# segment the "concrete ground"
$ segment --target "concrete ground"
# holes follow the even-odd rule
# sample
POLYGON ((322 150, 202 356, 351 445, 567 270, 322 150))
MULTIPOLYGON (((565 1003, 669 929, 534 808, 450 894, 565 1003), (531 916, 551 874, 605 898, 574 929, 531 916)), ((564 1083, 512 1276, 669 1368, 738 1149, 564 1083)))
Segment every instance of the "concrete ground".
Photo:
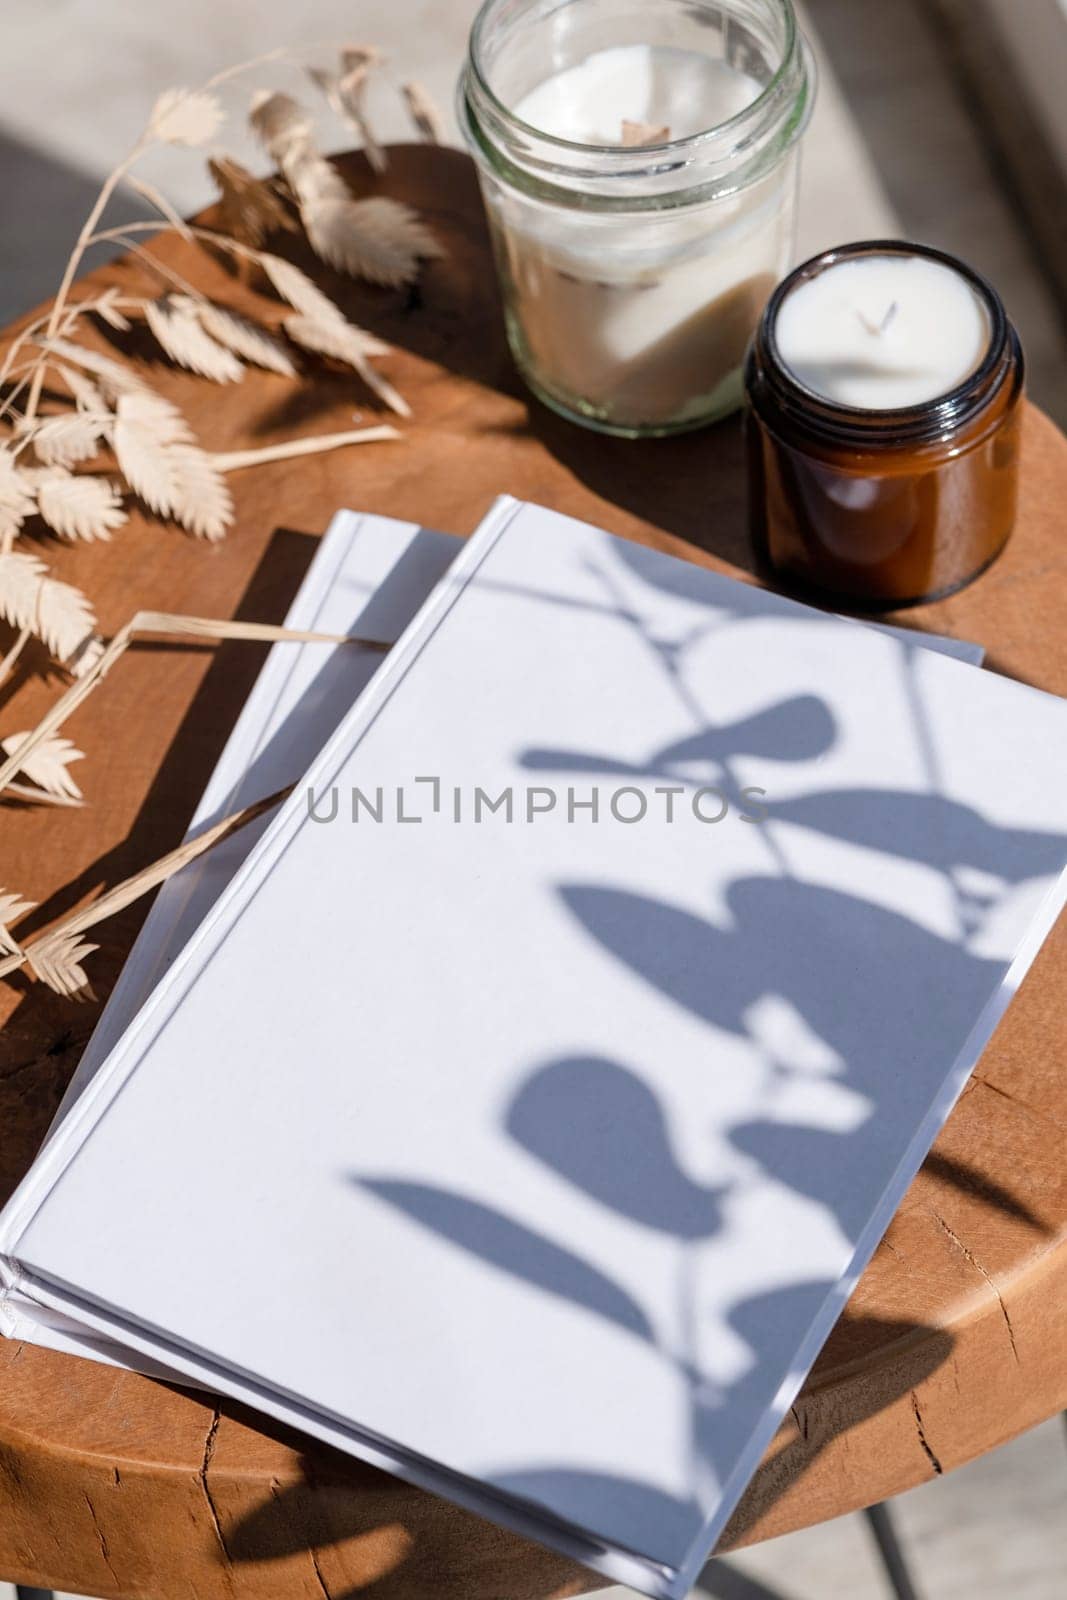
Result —
MULTIPOLYGON (((283 5, 280 0, 183 0, 180 8, 118 0, 27 0, 5 7, 0 83, 0 322, 44 299, 56 284, 73 237, 104 173, 123 155, 158 92, 174 84, 197 84, 225 65, 283 45, 310 47, 321 41, 375 42, 391 53, 399 76, 420 78, 451 119, 451 96, 473 8, 472 0, 370 0, 357 7, 330 0, 283 5)), ((820 30, 821 95, 805 151, 800 250, 804 255, 841 240, 905 233, 949 246, 983 267, 1000 286, 1030 348, 1033 394, 1067 425, 1067 353, 1062 318, 969 108, 941 53, 923 0, 807 0, 808 21, 820 30)), ((929 1600, 1053 1600, 1067 1592, 1067 1442, 1061 1418, 965 1468, 899 1498, 892 1510, 920 1595, 929 1600)), ((698 1592, 721 1600, 879 1600, 890 1594, 864 1519, 852 1516, 754 1548, 710 1567, 698 1592)), ((182 211, 207 200, 211 190, 198 155, 166 152, 146 170, 182 211)), ((300 84, 292 72, 272 65, 247 81, 300 84)), ((382 133, 404 137, 400 118, 383 109, 382 133)), ((230 95, 238 123, 248 94, 241 79, 230 95)), ((226 133, 226 146, 253 160, 246 139, 226 133)), ((117 220, 140 211, 136 198, 120 198, 117 220)), ((326 61, 329 51, 306 48, 306 59, 326 61)), ((0 1583, 0 1600, 14 1593, 0 1583)))

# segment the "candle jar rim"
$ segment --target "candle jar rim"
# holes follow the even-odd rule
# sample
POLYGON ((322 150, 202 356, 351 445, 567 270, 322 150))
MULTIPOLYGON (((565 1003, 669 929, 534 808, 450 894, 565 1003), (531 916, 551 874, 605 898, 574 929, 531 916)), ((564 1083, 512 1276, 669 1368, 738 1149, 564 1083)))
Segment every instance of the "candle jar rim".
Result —
POLYGON ((487 29, 513 0, 484 0, 471 27, 468 59, 457 86, 457 117, 472 154, 506 180, 541 199, 583 209, 658 210, 667 205, 692 204, 729 195, 756 182, 782 158, 805 130, 814 105, 817 71, 812 53, 797 21, 793 0, 762 0, 781 20, 784 30, 779 61, 757 97, 729 117, 687 136, 636 146, 580 142, 547 132, 519 117, 492 88, 484 57, 487 29))
POLYGON ((784 411, 806 423, 829 440, 875 448, 880 444, 922 443, 943 440, 973 421, 1008 377, 1012 364, 1008 358, 1019 343, 998 292, 980 272, 950 253, 925 244, 899 240, 871 240, 831 247, 798 266, 777 286, 764 311, 752 345, 784 411), (828 398, 804 384, 781 355, 777 340, 777 321, 782 305, 797 287, 843 261, 887 255, 928 259, 955 271, 979 294, 989 316, 990 340, 980 363, 953 388, 932 399, 899 407, 865 408, 828 398))

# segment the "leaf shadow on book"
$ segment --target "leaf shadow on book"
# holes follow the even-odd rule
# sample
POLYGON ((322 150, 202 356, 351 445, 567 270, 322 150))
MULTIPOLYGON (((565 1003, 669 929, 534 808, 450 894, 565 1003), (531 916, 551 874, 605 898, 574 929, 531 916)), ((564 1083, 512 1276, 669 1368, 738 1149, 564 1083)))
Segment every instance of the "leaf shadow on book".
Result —
POLYGON ((668 742, 642 763, 623 760, 605 753, 590 753, 554 748, 532 748, 522 753, 522 765, 529 771, 627 776, 633 778, 674 777, 691 763, 720 763, 741 756, 764 756, 786 761, 807 762, 825 753, 833 746, 835 735, 833 719, 823 700, 814 695, 795 695, 730 724, 704 728, 684 738, 668 742))
POLYGON ((363 1188, 397 1209, 421 1221, 494 1268, 523 1280, 529 1285, 607 1319, 640 1338, 651 1342, 653 1329, 640 1305, 624 1289, 573 1251, 543 1235, 495 1207, 469 1197, 421 1183, 368 1177, 359 1180, 363 1188))
MULTIPOLYGON (((941 871, 959 920, 959 937, 947 936, 884 904, 777 872, 739 877, 725 885, 715 916, 601 884, 560 883, 555 890, 585 934, 639 981, 710 1028, 709 1062, 716 1037, 731 1036, 761 1049, 768 1078, 764 1114, 741 1118, 725 1131, 733 1150, 769 1179, 831 1215, 846 1240, 860 1239, 879 1195, 876 1168, 907 1160, 908 1130, 921 1127, 941 1063, 955 1056, 1001 978, 1001 964, 967 945, 994 897, 983 873, 1012 884, 1049 874, 1062 862, 1062 837, 999 825, 936 791, 820 790, 766 807, 768 817, 941 871), (791 1111, 787 1091, 814 1068, 759 1035, 759 1015, 768 1000, 798 1026, 792 1034, 824 1050, 815 1114, 791 1111), (924 1070, 900 1071, 907 1031, 893 1025, 918 1007, 935 1017, 924 1070), (880 1122, 890 1143, 873 1164, 869 1137, 880 1122)), ((530 1073, 502 1119, 508 1136, 552 1173, 603 1208, 675 1239, 684 1262, 692 1244, 711 1241, 728 1227, 723 1213, 744 1182, 696 1183, 674 1150, 663 1109, 649 1085, 623 1062, 577 1056, 543 1063, 530 1073)), ((782 1282, 729 1307, 723 1320, 751 1354, 747 1370, 717 1391, 701 1374, 697 1343, 670 1355, 689 1388, 692 1479, 729 1480, 754 1419, 765 1414, 778 1383, 797 1358, 795 1329, 813 1325, 837 1285, 830 1281, 782 1282)), ((836 742, 833 714, 817 695, 796 694, 742 718, 669 741, 642 762, 601 752, 530 749, 520 758, 528 771, 695 780, 694 766, 729 779, 737 756, 753 754, 814 765, 836 742)), ((657 1484, 543 1461, 484 1475, 496 1487, 549 1508, 574 1507, 574 1519, 625 1545, 625 1529, 643 1549, 654 1535, 676 1544, 697 1535, 706 1515, 698 1500, 666 1496, 657 1484)), ((360 1185, 465 1251, 500 1267, 486 1247, 485 1202, 389 1177, 358 1176, 360 1185)), ((814 1444, 806 1437, 782 1448, 759 1469, 753 1490, 763 1509, 829 1440, 814 1444)), ((922 1330, 922 1357, 908 1366, 909 1386, 945 1361, 954 1341, 944 1329, 922 1330)), ((696 1278, 683 1270, 678 1325, 691 1330, 701 1314, 696 1278)), ((1030 1210, 998 1187, 997 1202, 1034 1223, 1030 1210)), ((678 660, 650 635, 646 641, 674 672, 678 660)), ((522 1251, 504 1269, 524 1277, 522 1251)), ((902 671, 908 675, 912 647, 900 645, 902 671)), ((941 1174, 963 1185, 963 1175, 943 1162, 941 1174)), ((898 1397, 883 1393, 873 1410, 898 1397)))
MULTIPOLYGON (((797 1356, 794 1329, 813 1323, 837 1280, 783 1281, 744 1296, 719 1312, 722 1325, 751 1358, 733 1381, 715 1384, 703 1373, 695 1328, 703 1313, 696 1253, 724 1236, 730 1207, 744 1188, 743 1165, 821 1210, 850 1239, 858 1237, 872 1210, 869 1149, 857 1135, 891 1103, 915 1127, 930 1102, 916 1075, 903 1072, 893 1020, 928 1002, 945 1039, 962 1040, 999 978, 1000 966, 967 946, 994 894, 982 874, 1015 884, 1046 874, 1062 860, 1062 838, 999 825, 940 794, 935 783, 928 792, 819 791, 766 806, 769 819, 939 869, 959 915, 960 936, 948 938, 881 904, 772 871, 735 878, 706 915, 613 885, 575 881, 550 885, 584 936, 631 977, 708 1029, 710 1063, 718 1037, 757 1049, 767 1081, 764 1111, 721 1129, 736 1158, 716 1182, 698 1176, 676 1146, 665 1107, 642 1073, 626 1061, 579 1054, 533 1063, 500 1120, 516 1151, 591 1203, 663 1237, 678 1260, 677 1338, 664 1340, 631 1284, 617 1283, 582 1250, 581 1239, 552 1237, 514 1206, 394 1173, 351 1173, 352 1183, 470 1258, 611 1323, 616 1336, 636 1338, 671 1362, 687 1395, 691 1481, 728 1478, 751 1424, 797 1356), (822 1115, 789 1115, 790 1084, 820 1077, 822 1115), (821 970, 841 974, 839 983, 813 985, 802 957, 817 948, 821 970), (767 1001, 789 1022, 787 1043, 766 1033, 767 1001), (856 997, 876 996, 880 1028, 856 997)), ((694 768, 737 787, 731 764, 745 754, 816 764, 837 739, 832 711, 817 695, 796 694, 729 723, 698 725, 637 761, 607 752, 530 749, 521 756, 527 770, 693 779, 694 768)), ((538 1506, 573 1507, 575 1522, 604 1527, 622 1545, 651 1533, 679 1542, 696 1536, 706 1517, 697 1496, 669 1495, 655 1482, 543 1460, 484 1471, 487 1483, 538 1506)), ((851 1385, 848 1428, 898 1401, 950 1357, 954 1338, 946 1329, 849 1313, 849 1348, 903 1349, 859 1396, 851 1385)), ((808 1427, 818 1399, 794 1409, 796 1433, 766 1454, 729 1529, 735 1541, 787 1491, 843 1429, 839 1414, 808 1427)), ((1041 1223, 1016 1196, 942 1157, 941 1176, 1035 1227, 1041 1223)), ((276 1528, 271 1507, 243 1520, 232 1543, 239 1559, 262 1559, 276 1528)), ((410 1594, 411 1568, 406 1562, 358 1591, 390 1600, 410 1594)), ((668 674, 679 677, 679 648, 646 635, 668 674)), ((909 674, 909 647, 901 646, 902 673, 909 674)))
MULTIPOLYGON (((270 1498, 225 1526, 226 1553, 233 1564, 275 1562, 316 1549, 315 1565, 333 1600, 408 1600, 430 1594, 451 1600, 510 1595, 563 1597, 603 1588, 607 1580, 547 1548, 497 1527, 487 1547, 485 1523, 477 1515, 400 1485, 386 1474, 323 1446, 306 1451, 300 1458, 301 1479, 272 1487, 270 1498), (414 1516, 408 1509, 413 1497, 418 1503, 414 1516), (490 1568, 482 1566, 490 1549, 490 1568)), ((791 1425, 793 1436, 764 1459, 723 1543, 729 1547, 744 1541, 750 1505, 764 1507, 791 1486, 833 1439, 833 1429, 816 1436, 791 1425)), ((911 1322, 854 1317, 853 1334, 878 1347, 906 1340, 910 1355, 903 1392, 916 1385, 950 1357, 952 1336, 929 1329, 919 1345, 911 1322)), ((727 1600, 780 1600, 719 1556, 711 1560, 693 1594, 727 1600)), ((596 1490, 630 1505, 636 1493, 638 1514, 647 1514, 654 1490, 608 1474, 595 1483, 596 1490)), ((896 1391, 872 1383, 849 1421, 855 1427, 896 1398, 896 1391)), ((656 1511, 688 1529, 693 1511, 684 1500, 661 1497, 656 1511)), ((541 1486, 537 1472, 515 1474, 513 1492, 536 1500, 541 1486)), ((289 1437, 288 1431, 257 1417, 255 1426, 289 1437)), ((241 1409, 226 1403, 247 1426, 253 1419, 241 1409)), ((584 1495, 591 1487, 588 1479, 573 1486, 584 1495)))

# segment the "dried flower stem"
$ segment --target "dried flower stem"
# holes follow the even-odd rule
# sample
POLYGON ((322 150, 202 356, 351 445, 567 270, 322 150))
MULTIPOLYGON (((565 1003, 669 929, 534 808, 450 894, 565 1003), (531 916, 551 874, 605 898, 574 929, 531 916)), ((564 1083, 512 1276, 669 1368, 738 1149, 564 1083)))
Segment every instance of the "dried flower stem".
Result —
POLYGON ((47 738, 55 733, 115 664, 138 634, 176 634, 181 636, 223 640, 283 641, 336 643, 353 642, 384 653, 390 647, 379 642, 362 639, 348 640, 345 636, 302 631, 269 624, 209 619, 146 611, 138 613, 118 631, 90 669, 70 686, 36 727, 0 767, 0 792, 22 770, 35 749, 47 738))
POLYGON ((83 807, 83 800, 51 793, 35 786, 12 782, 7 785, 4 792, 6 796, 35 803, 70 809, 77 809, 83 807))
POLYGON ((350 445, 400 439, 403 435, 387 424, 328 435, 300 438, 254 449, 224 453, 212 453, 211 458, 218 469, 227 472, 265 463, 325 452, 350 445))
POLYGON ((40 953, 63 937, 69 938, 81 933, 120 911, 158 886, 186 865, 285 799, 292 789, 290 785, 222 820, 118 885, 88 907, 72 915, 0 962, 0 979, 29 962, 32 966, 35 950, 40 953))
POLYGON ((0 421, 16 410, 16 403, 21 393, 26 389, 39 362, 39 357, 12 369, 10 376, 20 378, 0 406, 0 421))
MULTIPOLYGON (((207 297, 178 272, 153 254, 143 245, 126 235, 132 225, 128 225, 126 231, 109 230, 109 237, 122 244, 152 272, 162 280, 176 287, 193 298, 204 301, 207 297)), ((164 231, 162 224, 153 223, 148 226, 158 233, 164 231)), ((134 307, 142 307, 146 303, 142 300, 129 302, 134 307)), ((120 300, 112 303, 120 306, 128 303, 120 300)), ((98 235, 93 243, 104 236, 98 235)))
MULTIPOLYGON (((34 341, 50 320, 50 310, 27 324, 12 341, 7 350, 3 362, 0 366, 0 384, 5 384, 12 373, 15 358, 25 345, 34 341)), ((97 302, 94 297, 89 300, 77 303, 71 310, 76 317, 93 308, 97 302)))
POLYGON ((129 185, 154 207, 171 227, 182 237, 189 238, 188 224, 155 186, 142 179, 132 176, 128 178, 129 185))
POLYGON ((23 628, 19 633, 13 643, 0 662, 0 686, 4 683, 11 674, 15 664, 31 636, 31 629, 23 628))
MULTIPOLYGON (((126 157, 106 178, 84 223, 66 267, 46 324, 45 339, 54 338, 72 286, 82 259, 93 238, 94 231, 114 191, 145 148, 148 141, 146 134, 142 134, 126 157)), ((35 416, 43 381, 43 365, 34 376, 27 402, 25 415, 29 422, 35 416)))
MULTIPOLYGON (((49 311, 24 327, 8 347, 0 368, 0 386, 22 371, 25 375, 0 405, 0 419, 14 411, 16 401, 28 385, 31 389, 23 419, 28 426, 33 421, 47 370, 52 363, 45 342, 56 335, 48 333, 52 319, 49 311), (37 344, 40 348, 34 358, 22 367, 15 368, 15 358, 27 344, 37 344)), ((67 307, 59 333, 60 337, 72 332, 77 321, 84 315, 97 309, 102 303, 101 296, 95 296, 67 307)), ((162 277, 178 277, 132 240, 128 248, 140 256, 162 277)), ((110 302, 114 306, 141 310, 146 302, 142 299, 113 296, 110 302)))
POLYGON ((440 114, 436 106, 423 86, 414 80, 401 84, 401 92, 405 100, 410 115, 418 131, 427 142, 440 145, 445 142, 444 128, 440 114))
MULTIPOLYGON (((189 223, 186 229, 188 235, 195 239, 208 243, 241 258, 258 265, 261 261, 263 252, 219 232, 189 223)), ((93 244, 114 242, 127 243, 130 235, 143 232, 158 233, 164 230, 159 222, 147 221, 133 222, 103 230, 95 234, 89 242, 93 244)))
MULTIPOLYGON (((352 365, 366 384, 388 407, 401 416, 411 416, 410 407, 392 385, 372 368, 366 357, 373 353, 383 354, 383 346, 374 352, 365 347, 361 358, 353 359, 352 355, 329 351, 352 365)), ((269 263, 279 264, 271 254, 206 228, 190 225, 189 232, 194 238, 227 252, 239 259, 251 262, 272 277, 269 263)), ((95 242, 120 240, 128 243, 128 235, 138 231, 159 231, 158 224, 150 222, 133 224, 99 233, 95 242)), ((301 336, 297 326, 305 319, 289 316, 284 323, 286 330, 295 341, 319 352, 325 352, 325 347, 320 341, 308 346, 306 336, 301 336)), ((351 334, 351 327, 338 312, 338 324, 351 334)), ((354 330, 356 340, 364 340, 368 337, 360 330, 354 330)))

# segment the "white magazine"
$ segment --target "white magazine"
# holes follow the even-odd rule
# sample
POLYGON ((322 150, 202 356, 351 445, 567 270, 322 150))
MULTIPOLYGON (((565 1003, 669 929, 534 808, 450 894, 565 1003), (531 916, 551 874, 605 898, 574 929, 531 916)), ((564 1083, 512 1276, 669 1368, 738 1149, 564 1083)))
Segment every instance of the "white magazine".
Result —
POLYGON ((657 1595, 678 1596, 690 1585, 1063 899, 1067 850, 1059 801, 1067 775, 1067 705, 889 635, 634 547, 552 513, 504 499, 473 537, 73 1107, 2 1217, 7 1280, 36 1303, 657 1595))
MULTIPOLYGON (((288 784, 305 771, 383 659, 381 652, 349 646, 293 641, 273 646, 192 818, 186 837, 195 837, 220 820, 288 784)), ((362 637, 388 643, 398 637, 462 546, 462 539, 391 518, 340 510, 322 538, 284 622, 295 631, 362 637)), ((161 887, 64 1095, 49 1133, 52 1134, 269 824, 266 814, 188 865, 161 887)), ((172 1379, 169 1369, 98 1334, 61 1313, 25 1300, 15 1289, 0 1287, 0 1331, 7 1337, 172 1379)))

